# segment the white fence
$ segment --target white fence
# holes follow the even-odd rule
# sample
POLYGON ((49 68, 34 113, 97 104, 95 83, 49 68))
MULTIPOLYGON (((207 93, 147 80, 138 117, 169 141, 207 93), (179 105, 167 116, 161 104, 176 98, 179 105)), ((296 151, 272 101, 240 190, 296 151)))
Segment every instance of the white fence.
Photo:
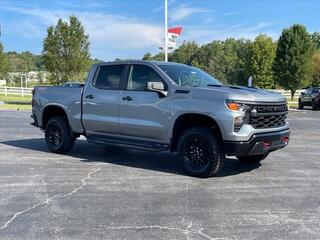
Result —
POLYGON ((0 87, 0 93, 5 95, 5 96, 9 95, 13 95, 28 96, 32 95, 32 90, 33 88, 16 87, 11 87, 3 86, 5 87, 0 87))
MULTIPOLYGON (((288 100, 291 100, 291 92, 286 90, 285 90, 273 89, 275 90, 270 90, 268 91, 278 92, 285 96, 288 100)), ((302 89, 303 90, 296 90, 296 91, 294 95, 294 99, 297 98, 298 98, 301 93, 302 92, 306 91, 302 89)))
MULTIPOLYGON (((10 87, 2 86, 4 87, 0 87, 0 94, 5 94, 5 96, 9 95, 13 95, 28 96, 32 95, 32 90, 33 88, 10 87)), ((271 91, 278 92, 284 95, 288 100, 289 102, 291 99, 291 92, 286 90, 281 90, 277 89, 275 90, 268 90, 271 91)), ((303 92, 306 90, 297 90, 295 93, 294 97, 295 101, 297 97, 298 98, 302 91, 303 92)))

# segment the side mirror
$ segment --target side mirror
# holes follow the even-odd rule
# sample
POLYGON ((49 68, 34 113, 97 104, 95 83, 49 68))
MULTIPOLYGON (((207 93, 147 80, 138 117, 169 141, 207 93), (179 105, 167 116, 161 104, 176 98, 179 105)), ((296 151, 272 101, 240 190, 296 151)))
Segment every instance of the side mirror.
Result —
POLYGON ((147 82, 147 90, 157 92, 163 94, 165 96, 167 96, 167 91, 165 91, 165 87, 163 83, 164 82, 147 82))

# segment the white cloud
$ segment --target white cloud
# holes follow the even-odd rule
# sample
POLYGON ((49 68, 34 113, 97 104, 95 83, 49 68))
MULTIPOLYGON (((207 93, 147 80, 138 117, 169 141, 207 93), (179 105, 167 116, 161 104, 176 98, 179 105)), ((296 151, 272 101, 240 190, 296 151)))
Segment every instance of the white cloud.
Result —
POLYGON ((206 13, 211 12, 210 10, 201 8, 193 7, 188 6, 190 5, 184 4, 180 4, 180 5, 174 8, 173 9, 170 13, 169 15, 169 19, 174 22, 182 20, 191 16, 192 15, 200 13, 206 13))
MULTIPOLYGON (((123 58, 141 58, 143 54, 149 51, 155 53, 162 44, 163 38, 163 26, 159 24, 155 24, 131 17, 94 11, 66 10, 60 8, 50 9, 35 7, 28 7, 6 6, 2 5, 0 8, 8 11, 12 11, 21 15, 24 19, 19 21, 12 19, 6 26, 12 32, 30 40, 31 39, 39 42, 39 50, 41 47, 41 40, 45 37, 48 26, 57 24, 59 17, 66 21, 70 15, 74 15, 78 17, 83 24, 87 33, 89 34, 91 52, 93 57, 105 60, 111 60, 118 57, 123 58)), ((200 25, 190 25, 184 24, 183 28, 183 33, 179 42, 184 40, 191 41, 195 41, 201 44, 210 42, 214 40, 223 40, 229 37, 254 39, 260 33, 264 33, 276 39, 280 34, 272 30, 274 23, 270 22, 261 22, 251 26, 243 24, 228 25, 217 22, 211 15, 208 20, 204 19, 200 25)), ((188 17, 197 13, 205 13, 211 11, 205 9, 188 7, 190 6, 183 4, 174 9, 171 15, 172 20, 177 21, 188 17)))
MULTIPOLYGON (((88 32, 93 52, 106 52, 121 49, 127 49, 129 50, 150 48, 151 47, 156 49, 161 45, 163 36, 163 27, 155 24, 147 23, 137 19, 118 15, 95 12, 89 12, 69 11, 58 9, 26 8, 14 7, 1 7, 7 10, 33 17, 18 23, 11 22, 11 31, 17 31, 22 32, 24 37, 30 38, 35 37, 45 37, 47 27, 56 24, 59 18, 61 18, 66 21, 70 15, 74 15, 78 17, 83 24, 87 34, 88 32)), ((94 54, 94 57, 101 57, 101 54, 94 54)), ((124 57, 131 57, 129 56, 121 56, 124 57)))
POLYGON ((214 40, 224 40, 228 38, 234 38, 238 39, 243 38, 254 40, 256 36, 262 33, 272 37, 275 41, 279 37, 279 33, 277 33, 270 29, 269 27, 274 25, 274 23, 268 22, 262 22, 252 26, 247 27, 243 24, 239 24, 228 26, 222 26, 218 27, 206 26, 202 27, 196 26, 189 26, 185 30, 182 38, 188 41, 195 40, 201 44, 210 42, 214 40))

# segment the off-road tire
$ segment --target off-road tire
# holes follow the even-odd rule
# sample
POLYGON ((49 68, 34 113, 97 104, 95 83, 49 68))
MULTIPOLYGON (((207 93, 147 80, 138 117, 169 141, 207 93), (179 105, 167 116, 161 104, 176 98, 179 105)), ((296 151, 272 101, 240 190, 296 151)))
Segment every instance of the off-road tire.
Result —
POLYGON ((312 108, 312 110, 317 110, 318 107, 314 99, 313 99, 311 104, 312 108))
POLYGON ((178 150, 180 159, 180 163, 184 170, 189 174, 193 176, 205 178, 214 176, 219 172, 222 167, 225 160, 225 153, 224 153, 221 141, 218 136, 216 136, 211 132, 209 128, 201 127, 195 127, 187 130, 182 134, 179 140, 178 145, 178 150), (205 165, 198 169, 191 165, 196 165, 198 163, 205 165), (195 147, 192 148, 193 144, 196 146, 199 145, 199 148, 195 147))
POLYGON ((304 107, 303 102, 302 104, 301 100, 299 100, 298 105, 298 109, 302 110, 304 107))
POLYGON ((50 118, 46 126, 45 131, 45 138, 47 146, 50 151, 54 153, 66 153, 73 147, 75 140, 75 138, 72 133, 67 120, 65 117, 53 117, 51 118, 50 118))

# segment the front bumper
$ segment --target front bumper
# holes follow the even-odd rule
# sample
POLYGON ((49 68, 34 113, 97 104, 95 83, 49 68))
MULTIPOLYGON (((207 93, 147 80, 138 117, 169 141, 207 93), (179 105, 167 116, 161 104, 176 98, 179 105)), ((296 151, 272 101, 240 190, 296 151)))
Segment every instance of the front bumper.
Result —
POLYGON ((266 133, 257 133, 252 136, 249 141, 224 141, 224 149, 226 154, 230 156, 239 156, 258 155, 268 153, 284 147, 288 144, 290 136, 290 130, 288 129, 279 131, 266 133))

